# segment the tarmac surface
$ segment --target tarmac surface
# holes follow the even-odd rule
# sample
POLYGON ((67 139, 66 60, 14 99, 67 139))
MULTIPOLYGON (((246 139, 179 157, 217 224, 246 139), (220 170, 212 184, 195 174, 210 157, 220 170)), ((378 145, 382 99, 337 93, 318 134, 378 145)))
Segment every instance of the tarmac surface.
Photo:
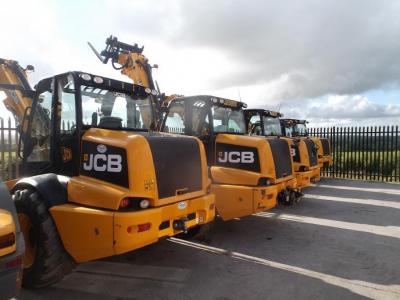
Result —
POLYGON ((400 299, 400 185, 344 180, 331 180, 325 179, 318 184, 307 189, 305 198, 297 205, 290 207, 279 207, 267 212, 228 222, 216 221, 205 239, 188 241, 172 238, 127 254, 79 265, 74 271, 54 286, 37 290, 23 290, 20 299, 220 299, 400 299))

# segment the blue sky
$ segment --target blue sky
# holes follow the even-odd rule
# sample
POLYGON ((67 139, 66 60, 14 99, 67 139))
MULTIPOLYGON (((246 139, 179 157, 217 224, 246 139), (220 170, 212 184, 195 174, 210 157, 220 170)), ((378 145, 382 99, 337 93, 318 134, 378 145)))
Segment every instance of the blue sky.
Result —
MULTIPOLYGON (((97 1, 14 1, 2 0, 3 11, 18 11, 19 18, 15 19, 15 14, 2 14, 0 33, 4 42, 0 48, 0 57, 18 60, 22 65, 33 64, 37 71, 29 76, 33 84, 41 78, 73 69, 85 71, 128 81, 110 66, 102 65, 86 45, 86 41, 91 41, 99 50, 103 49, 106 37, 112 34, 124 42, 145 44, 145 53, 151 63, 157 63, 160 67, 154 72, 163 92, 191 95, 196 94, 211 94, 236 99, 240 96, 250 107, 279 108, 288 117, 308 118, 314 125, 385 124, 399 124, 400 114, 400 40, 397 35, 400 30, 400 2, 393 0, 374 1, 370 0, 327 0, 323 2, 312 0, 305 0, 294 2, 288 0, 276 1, 173 0, 166 2, 130 0, 116 1, 107 0, 97 1)), ((8 116, 0 106, 0 116, 8 116)))

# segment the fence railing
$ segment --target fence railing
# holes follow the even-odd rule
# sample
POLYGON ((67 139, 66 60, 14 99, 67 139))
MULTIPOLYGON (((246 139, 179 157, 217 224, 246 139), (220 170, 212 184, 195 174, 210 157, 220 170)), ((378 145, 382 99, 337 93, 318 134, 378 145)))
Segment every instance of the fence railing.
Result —
POLYGON ((400 137, 399 126, 369 126, 367 127, 342 127, 320 128, 312 128, 308 131, 311 136, 324 137, 330 139, 333 156, 333 166, 324 170, 322 175, 330 177, 395 182, 400 182, 400 137))
MULTIPOLYGON (((329 139, 331 143, 331 149, 333 156, 333 166, 324 170, 322 175, 329 177, 383 181, 394 182, 400 182, 400 135, 399 126, 372 126, 368 127, 346 127, 312 128, 308 130, 311 136, 325 137, 329 139)), ((17 130, 13 126, 11 119, 5 120, 0 117, 0 181, 18 178, 21 162, 17 154, 17 148, 19 136, 17 130)), ((181 133, 181 130, 171 128, 170 133, 181 133)))
POLYGON ((19 172, 20 160, 17 154, 17 148, 19 138, 18 131, 12 125, 11 119, 5 120, 0 118, 0 173, 0 182, 12 179, 19 178, 19 172))

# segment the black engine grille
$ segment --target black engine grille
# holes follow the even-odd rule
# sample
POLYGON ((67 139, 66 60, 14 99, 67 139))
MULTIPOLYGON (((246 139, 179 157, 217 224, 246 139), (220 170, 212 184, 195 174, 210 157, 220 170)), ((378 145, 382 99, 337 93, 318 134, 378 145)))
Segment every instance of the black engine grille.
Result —
POLYGON ((309 139, 305 139, 304 141, 307 147, 308 154, 310 163, 310 166, 316 166, 318 163, 318 154, 317 149, 313 141, 309 139))
POLYGON ((199 146, 197 142, 194 138, 175 137, 160 135, 145 136, 149 143, 152 152, 157 181, 159 198, 163 198, 175 196, 178 190, 182 190, 185 193, 201 190, 202 186, 202 170, 199 146))
POLYGON ((329 140, 325 138, 321 138, 320 140, 321 140, 323 151, 323 155, 329 155, 331 154, 329 140))
POLYGON ((291 158, 290 149, 286 140, 282 139, 268 139, 269 144, 270 144, 275 165, 275 171, 277 179, 292 175, 292 162, 291 158))

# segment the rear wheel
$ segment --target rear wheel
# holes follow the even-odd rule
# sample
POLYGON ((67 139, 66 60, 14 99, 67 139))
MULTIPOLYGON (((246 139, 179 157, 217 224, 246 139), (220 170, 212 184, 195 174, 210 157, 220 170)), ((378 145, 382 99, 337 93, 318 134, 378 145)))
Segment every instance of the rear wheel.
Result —
POLYGON ((13 197, 25 242, 25 252, 23 260, 24 269, 23 274, 23 281, 22 283, 24 287, 36 288, 50 285, 62 279, 64 275, 72 271, 73 263, 72 259, 65 251, 59 236, 55 225, 45 205, 36 191, 29 189, 15 190, 13 197))

